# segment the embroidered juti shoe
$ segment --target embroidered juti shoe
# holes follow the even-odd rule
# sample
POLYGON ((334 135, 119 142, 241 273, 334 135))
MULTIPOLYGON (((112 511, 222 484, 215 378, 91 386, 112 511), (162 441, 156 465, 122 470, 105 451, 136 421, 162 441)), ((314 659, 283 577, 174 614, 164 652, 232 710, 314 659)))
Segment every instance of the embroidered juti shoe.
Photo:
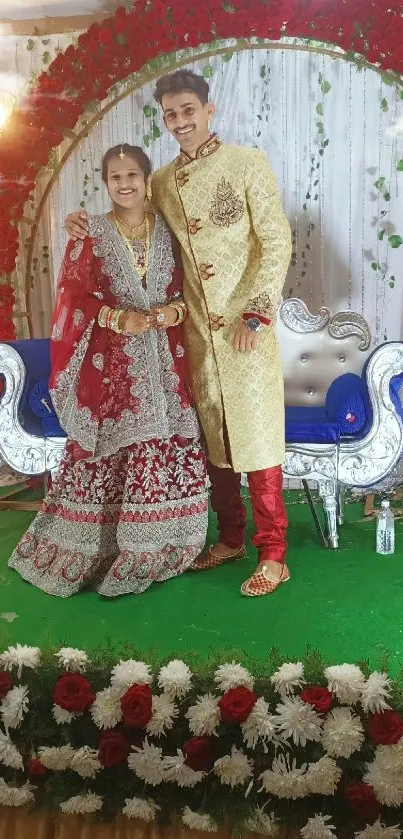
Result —
POLYGON ((286 582, 290 579, 290 573, 286 564, 284 564, 280 578, 274 579, 269 576, 265 565, 262 566, 260 571, 253 575, 241 585, 241 593, 242 595, 251 597, 262 596, 273 593, 281 583, 286 582))
POLYGON ((210 547, 207 552, 207 554, 203 554, 196 558, 189 570, 194 571, 201 571, 210 569, 232 561, 238 561, 246 556, 245 546, 243 545, 233 553, 227 556, 221 556, 214 553, 214 546, 210 547))

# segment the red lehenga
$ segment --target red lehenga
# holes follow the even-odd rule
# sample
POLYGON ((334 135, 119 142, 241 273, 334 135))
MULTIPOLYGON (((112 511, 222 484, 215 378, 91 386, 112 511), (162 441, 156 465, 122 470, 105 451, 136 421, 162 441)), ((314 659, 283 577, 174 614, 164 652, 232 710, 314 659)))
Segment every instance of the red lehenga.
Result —
POLYGON ((179 277, 174 265, 170 233, 160 215, 156 216, 145 289, 122 238, 106 215, 90 218, 90 237, 83 242, 69 244, 63 264, 54 314, 51 345, 52 359, 51 394, 59 419, 68 436, 62 464, 41 510, 11 556, 9 563, 22 577, 50 594, 66 597, 91 584, 105 596, 144 592, 153 581, 162 581, 186 571, 203 548, 206 536, 208 503, 205 458, 200 439, 198 422, 187 385, 181 326, 130 338, 98 326, 97 316, 102 305, 143 310, 167 303, 180 294, 179 277))

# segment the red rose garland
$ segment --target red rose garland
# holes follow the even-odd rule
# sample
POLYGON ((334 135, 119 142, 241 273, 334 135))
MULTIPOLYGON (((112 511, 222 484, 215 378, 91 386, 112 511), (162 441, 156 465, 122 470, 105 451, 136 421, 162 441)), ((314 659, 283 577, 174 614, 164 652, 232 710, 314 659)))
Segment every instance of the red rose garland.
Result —
MULTIPOLYGON (((120 7, 113 17, 92 26, 79 36, 77 46, 70 46, 56 57, 47 70, 40 75, 37 86, 22 99, 20 107, 9 120, 0 141, 0 276, 9 276, 14 267, 18 251, 18 232, 15 225, 22 217, 25 203, 34 189, 37 172, 47 161, 52 150, 60 144, 68 129, 73 129, 85 106, 92 101, 102 102, 113 84, 140 70, 144 64, 162 54, 210 43, 215 39, 255 37, 277 40, 283 36, 313 39, 338 46, 346 51, 361 55, 370 63, 376 63, 383 69, 403 73, 403 20, 400 0, 341 0, 336 5, 335 0, 243 0, 206 0, 198 4, 189 4, 187 0, 172 0, 167 4, 161 0, 139 0, 131 13, 120 7)), ((6 296, 4 286, 0 286, 0 339, 13 338, 12 311, 12 298, 6 296)))
POLYGON ((128 740, 121 731, 105 731, 101 737, 99 747, 99 762, 105 767, 112 767, 125 761, 130 751, 130 746, 128 740))
POLYGON ((368 726, 369 733, 373 740, 378 744, 390 745, 398 742, 403 735, 403 718, 396 712, 389 710, 388 711, 376 713, 371 716, 368 726))
POLYGON ((124 722, 127 726, 138 728, 145 728, 152 717, 152 693, 149 685, 132 685, 121 698, 121 705, 124 722))
POLYGON ((360 782, 349 784, 346 789, 345 794, 349 805, 355 814, 364 820, 369 822, 373 822, 380 816, 382 809, 380 804, 377 799, 373 787, 361 781, 360 782))
POLYGON ((214 761, 213 752, 213 748, 211 739, 207 737, 193 737, 186 741, 182 747, 182 751, 185 759, 184 763, 195 771, 208 772, 211 770, 214 761))
POLYGON ((219 705, 221 714, 221 718, 224 722, 231 723, 241 723, 245 721, 251 712, 257 700, 256 694, 246 687, 241 686, 229 689, 219 700, 219 705))
POLYGON ((79 674, 73 673, 65 673, 58 681, 55 686, 53 697, 56 704, 68 711, 74 713, 81 713, 87 710, 93 703, 95 699, 95 695, 89 682, 86 678, 79 674))
POLYGON ((0 701, 4 698, 13 686, 13 682, 11 677, 9 673, 4 672, 0 672, 0 701))
POLYGON ((301 698, 304 702, 313 706, 318 713, 326 713, 331 709, 333 702, 333 697, 331 693, 327 688, 321 687, 311 687, 304 689, 301 693, 301 698))

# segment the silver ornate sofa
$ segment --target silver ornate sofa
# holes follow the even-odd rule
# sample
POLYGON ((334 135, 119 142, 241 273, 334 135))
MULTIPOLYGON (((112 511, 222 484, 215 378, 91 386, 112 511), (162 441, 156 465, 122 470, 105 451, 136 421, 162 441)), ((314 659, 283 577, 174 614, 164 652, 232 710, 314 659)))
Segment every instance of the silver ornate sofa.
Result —
POLYGON ((338 545, 338 526, 343 520, 343 493, 345 488, 386 489, 396 485, 403 470, 403 343, 397 342, 384 344, 370 352, 371 335, 367 323, 361 315, 350 312, 342 312, 332 315, 329 309, 323 307, 317 315, 312 315, 301 300, 295 298, 284 301, 280 309, 277 330, 284 365, 286 416, 286 454, 283 470, 287 477, 316 483, 325 511, 329 543, 335 549, 338 545), (367 407, 367 422, 361 434, 340 433, 339 439, 330 442, 292 441, 287 433, 287 413, 292 405, 311 409, 325 404, 330 389, 340 377, 347 373, 359 375, 365 387, 367 407))
MULTIPOLYGON (((336 548, 338 544, 338 526, 343 520, 342 500, 344 487, 366 488, 370 491, 389 488, 403 480, 403 395, 403 343, 383 344, 370 353, 371 337, 369 327, 361 315, 349 312, 340 312, 334 315, 325 307, 316 316, 310 313, 301 299, 293 298, 282 302, 277 323, 277 330, 284 366, 286 414, 286 454, 283 470, 286 477, 316 483, 324 507, 330 546, 336 548), (344 421, 356 418, 351 410, 337 415, 328 398, 349 373, 349 398, 355 399, 360 389, 365 416, 358 433, 344 421)), ((50 364, 48 340, 36 339, 0 345, 0 377, 4 384, 0 401, 0 459, 15 471, 29 477, 57 471, 65 445, 65 437, 54 414, 47 388, 50 364)))

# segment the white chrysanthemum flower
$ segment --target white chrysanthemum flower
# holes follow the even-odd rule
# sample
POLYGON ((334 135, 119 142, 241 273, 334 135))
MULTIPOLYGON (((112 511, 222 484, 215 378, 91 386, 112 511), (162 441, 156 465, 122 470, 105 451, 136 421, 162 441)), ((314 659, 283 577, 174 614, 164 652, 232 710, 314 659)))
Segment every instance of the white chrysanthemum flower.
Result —
POLYGON ((130 769, 142 780, 156 787, 165 780, 162 758, 162 749, 151 744, 146 739, 142 747, 133 747, 133 753, 128 758, 128 764, 130 769))
POLYGON ((374 760, 366 766, 366 773, 362 779, 372 787, 379 802, 387 806, 400 806, 403 802, 403 745, 400 740, 399 744, 391 745, 383 745, 376 748, 374 760))
POLYGON ((42 764, 48 769, 55 771, 64 771, 70 768, 72 759, 73 759, 75 752, 71 745, 69 744, 59 747, 41 747, 38 752, 38 756, 42 764))
POLYGON ((82 777, 85 778, 94 778, 102 767, 98 757, 98 751, 94 750, 87 746, 83 746, 77 750, 72 758, 70 768, 82 777))
POLYGON ((252 770, 253 764, 242 750, 237 749, 235 746, 232 746, 231 753, 216 760, 214 764, 214 769, 221 781, 221 783, 233 787, 243 784, 252 777, 252 770))
POLYGON ((25 783, 22 787, 14 787, 6 783, 3 778, 0 778, 0 806, 8 806, 15 807, 24 806, 32 802, 34 799, 33 787, 29 783, 25 783))
POLYGON ((356 839, 400 839, 402 833, 398 825, 386 827, 383 823, 382 825, 379 818, 376 822, 371 825, 367 825, 363 831, 355 832, 356 839))
POLYGON ((28 711, 29 703, 28 690, 27 686, 23 686, 19 685, 12 688, 6 695, 1 702, 0 711, 3 722, 6 729, 19 727, 23 719, 24 715, 28 711))
POLYGON ((361 703, 365 713, 373 713, 385 711, 391 707, 386 700, 389 699, 391 692, 391 682, 385 673, 380 673, 374 670, 370 675, 364 685, 361 696, 361 703))
POLYGON ((319 814, 311 818, 309 818, 307 824, 302 828, 300 832, 303 839, 336 839, 336 835, 333 831, 335 830, 335 826, 331 824, 327 824, 332 817, 319 814))
POLYGON ((242 686, 252 690, 254 685, 254 681, 253 677, 248 670, 238 663, 234 662, 230 663, 226 663, 218 667, 214 675, 214 680, 218 687, 224 692, 236 687, 242 686))
POLYGON ((218 824, 206 813, 201 813, 193 811, 186 805, 182 813, 182 821, 186 826, 192 830, 195 830, 207 832, 218 832, 218 824))
POLYGON ((361 670, 358 666, 349 664, 343 664, 329 667, 324 670, 324 675, 328 682, 328 688, 339 700, 342 704, 351 705, 356 704, 360 699, 365 683, 365 677, 361 670))
POLYGON ((60 804, 60 808, 64 814, 90 814, 99 811, 102 807, 103 801, 100 795, 90 792, 72 797, 60 804))
POLYGON ((146 727, 147 732, 151 735, 156 737, 160 737, 173 727, 174 722, 179 712, 177 707, 168 695, 162 694, 161 696, 152 696, 152 716, 146 727))
POLYGON ((125 661, 121 660, 112 670, 111 679, 111 686, 124 693, 129 688, 135 684, 150 685, 152 681, 151 667, 144 662, 130 659, 125 661))
POLYGON ((307 796, 310 791, 307 782, 307 772, 308 768, 307 764, 303 764, 298 768, 295 757, 290 763, 290 758, 288 754, 281 754, 273 760, 272 768, 263 772, 260 777, 264 791, 280 798, 290 798, 295 799, 307 796))
POLYGON ((375 758, 379 766, 384 767, 385 771, 392 773, 403 774, 403 738, 401 738, 398 743, 389 745, 377 745, 375 753, 375 758))
POLYGON ((81 715, 81 713, 70 712, 57 704, 54 704, 52 708, 52 715, 56 723, 62 725, 71 723, 73 719, 81 715))
POLYGON ((306 779, 307 785, 311 794, 326 795, 334 795, 342 775, 342 771, 333 759, 327 756, 324 756, 314 763, 309 763, 306 779))
POLYGON ((188 693, 192 685, 192 673, 188 666, 181 660, 174 659, 160 669, 158 680, 158 687, 172 699, 176 698, 181 699, 188 693))
POLYGON ((270 815, 265 813, 263 809, 257 807, 247 821, 245 825, 246 829, 251 832, 270 837, 276 837, 279 832, 279 823, 272 812, 270 815))
POLYGON ((157 813, 161 808, 154 802, 150 799, 144 799, 135 797, 130 799, 125 799, 125 805, 122 812, 127 818, 132 818, 141 820, 149 823, 155 820, 157 813))
POLYGON ((304 678, 304 667, 301 661, 294 663, 285 663, 279 667, 277 671, 270 677, 270 680, 277 692, 283 697, 292 694, 294 694, 296 689, 300 689, 305 682, 304 678))
POLYGON ((116 687, 109 687, 96 693, 95 701, 90 708, 90 712, 93 720, 96 726, 101 729, 112 729, 122 720, 122 712, 120 700, 120 695, 116 687))
POLYGON ((276 728, 282 733, 285 738, 292 738, 295 745, 305 746, 308 740, 315 741, 319 741, 321 737, 323 721, 312 706, 302 701, 300 697, 285 697, 282 702, 277 705, 276 710, 276 716, 274 717, 276 728))
POLYGON ((275 720, 274 716, 270 714, 268 703, 260 696, 257 700, 251 712, 245 721, 241 725, 244 741, 249 748, 255 748, 259 741, 266 743, 276 739, 276 733, 275 720))
POLYGON ((185 758, 182 752, 178 749, 177 756, 165 756, 162 761, 165 780, 175 782, 180 787, 193 787, 205 777, 205 773, 201 771, 196 771, 185 764, 185 758))
POLYGON ((323 747, 328 754, 334 757, 348 758, 356 751, 360 749, 364 740, 364 731, 360 718, 356 715, 351 713, 350 709, 346 707, 337 707, 328 713, 324 722, 323 729, 323 733, 321 742, 323 747))
POLYGON ((40 665, 41 657, 41 652, 39 648, 25 645, 21 645, 18 643, 14 646, 9 646, 7 650, 0 655, 0 666, 2 666, 5 671, 12 671, 13 667, 17 669, 18 678, 21 678, 23 666, 30 669, 35 669, 40 665))
POLYGON ((68 672, 84 673, 87 667, 90 663, 90 660, 86 652, 82 650, 70 647, 63 647, 55 655, 58 660, 59 666, 68 672))
POLYGON ((195 705, 190 706, 185 716, 188 718, 190 731, 196 736, 210 735, 214 734, 219 724, 220 718, 220 712, 218 704, 218 699, 209 693, 198 697, 195 705))
POLYGON ((15 769, 23 769, 24 767, 22 757, 16 747, 11 741, 9 736, 0 731, 0 762, 9 767, 15 769))

